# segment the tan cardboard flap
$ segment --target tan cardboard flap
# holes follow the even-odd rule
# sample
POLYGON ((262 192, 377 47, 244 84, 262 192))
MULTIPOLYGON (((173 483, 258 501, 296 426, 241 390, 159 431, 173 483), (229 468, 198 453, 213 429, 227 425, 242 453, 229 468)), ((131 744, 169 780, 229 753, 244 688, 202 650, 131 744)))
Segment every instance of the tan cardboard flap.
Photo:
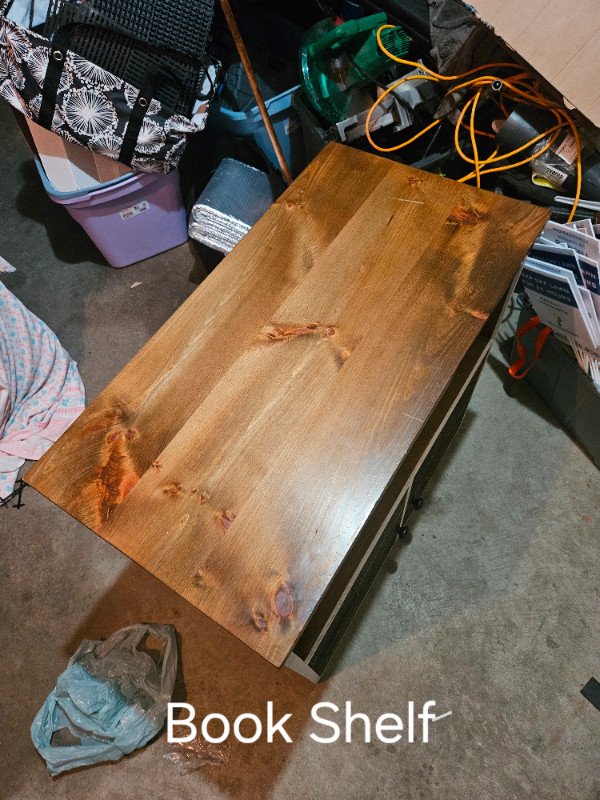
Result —
POLYGON ((40 160, 48 178, 58 192, 70 192, 85 189, 93 189, 104 183, 130 173, 131 169, 125 165, 73 143, 66 141, 56 134, 27 119, 27 124, 40 160))
POLYGON ((481 19, 490 24, 498 35, 551 84, 574 106, 596 126, 600 126, 600 83, 597 78, 600 71, 600 0, 531 0, 525 3, 514 0, 474 0, 473 5, 481 19))

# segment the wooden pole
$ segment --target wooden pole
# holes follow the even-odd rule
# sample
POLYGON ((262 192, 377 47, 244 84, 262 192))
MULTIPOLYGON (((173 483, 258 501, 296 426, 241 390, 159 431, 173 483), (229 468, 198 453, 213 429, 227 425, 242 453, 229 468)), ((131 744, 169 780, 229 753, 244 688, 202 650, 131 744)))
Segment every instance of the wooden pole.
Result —
POLYGON ((292 181, 291 175, 280 145, 276 135, 261 93, 249 58, 237 24, 230 5, 229 0, 220 0, 221 6, 244 68, 247 77, 276 156, 283 176, 288 186, 292 181))

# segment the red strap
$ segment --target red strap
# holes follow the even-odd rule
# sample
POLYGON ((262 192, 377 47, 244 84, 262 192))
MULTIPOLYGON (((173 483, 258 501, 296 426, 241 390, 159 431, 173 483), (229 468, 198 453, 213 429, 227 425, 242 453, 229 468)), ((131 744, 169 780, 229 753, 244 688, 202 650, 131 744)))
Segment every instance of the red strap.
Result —
POLYGON ((531 363, 524 372, 517 374, 525 365, 527 361, 527 352, 525 347, 521 342, 521 337, 542 323, 537 315, 529 319, 519 330, 516 335, 516 346, 519 357, 516 362, 509 367, 509 374, 516 379, 523 379, 540 356, 543 347, 548 337, 552 331, 551 327, 546 326, 539 332, 536 341, 534 356, 531 363))

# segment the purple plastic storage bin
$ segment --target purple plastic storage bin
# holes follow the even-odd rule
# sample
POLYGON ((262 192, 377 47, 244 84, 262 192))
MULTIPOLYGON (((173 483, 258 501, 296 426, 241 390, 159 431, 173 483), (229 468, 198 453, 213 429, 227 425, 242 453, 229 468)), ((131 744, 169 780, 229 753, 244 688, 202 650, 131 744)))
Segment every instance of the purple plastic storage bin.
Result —
POLYGON ((95 189, 86 194, 72 197, 56 194, 46 188, 51 199, 64 206, 71 216, 81 225, 112 267, 123 267, 142 260, 184 243, 187 239, 187 222, 180 191, 178 171, 174 170, 166 175, 139 173, 118 182, 95 189))

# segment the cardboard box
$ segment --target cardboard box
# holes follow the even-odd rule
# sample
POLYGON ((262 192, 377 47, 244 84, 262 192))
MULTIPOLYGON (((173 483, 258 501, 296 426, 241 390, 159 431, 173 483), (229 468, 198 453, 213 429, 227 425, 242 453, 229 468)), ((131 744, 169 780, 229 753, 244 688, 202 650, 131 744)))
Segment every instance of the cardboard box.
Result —
POLYGON ((600 7, 598 0, 532 0, 524 2, 515 0, 473 0, 472 4, 479 17, 493 28, 496 34, 518 53, 520 60, 524 60, 596 126, 600 126, 600 39, 599 13, 600 7))
POLYGON ((79 145, 66 141, 56 134, 41 127, 27 118, 27 125, 36 150, 48 178, 58 192, 68 192, 95 187, 131 172, 131 168, 119 162, 91 151, 79 145))

